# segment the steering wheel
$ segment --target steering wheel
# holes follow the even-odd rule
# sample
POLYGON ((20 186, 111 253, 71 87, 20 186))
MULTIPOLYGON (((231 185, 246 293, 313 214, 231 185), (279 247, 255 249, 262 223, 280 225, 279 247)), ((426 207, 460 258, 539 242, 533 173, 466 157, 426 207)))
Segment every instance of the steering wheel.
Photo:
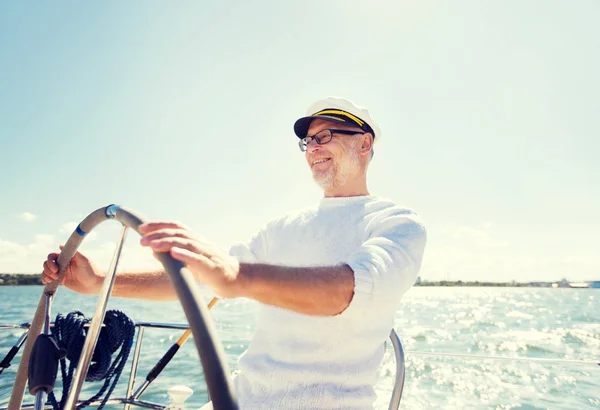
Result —
MULTIPOLYGON (((172 283, 186 315, 203 368, 208 389, 215 410, 231 410, 238 409, 229 376, 229 371, 222 346, 218 340, 212 320, 192 274, 183 263, 172 258, 169 253, 157 253, 157 257, 162 264, 172 283)), ((42 294, 35 314, 30 326, 29 333, 16 376, 7 410, 20 410, 27 381, 29 359, 36 339, 41 333, 44 322, 47 298, 55 295, 67 267, 87 233, 100 223, 110 219, 116 220, 124 226, 124 230, 130 228, 139 233, 138 227, 146 221, 132 210, 114 205, 110 205, 98 209, 87 216, 70 236, 57 261, 59 266, 58 279, 46 285, 42 294)), ((76 408, 79 390, 76 381, 83 383, 94 347, 99 336, 102 323, 114 276, 108 274, 99 295, 99 306, 102 300, 104 305, 100 315, 98 315, 98 308, 90 326, 79 361, 83 365, 78 367, 71 386, 65 409, 70 410, 76 408)), ((123 237, 119 246, 122 247, 123 237)))

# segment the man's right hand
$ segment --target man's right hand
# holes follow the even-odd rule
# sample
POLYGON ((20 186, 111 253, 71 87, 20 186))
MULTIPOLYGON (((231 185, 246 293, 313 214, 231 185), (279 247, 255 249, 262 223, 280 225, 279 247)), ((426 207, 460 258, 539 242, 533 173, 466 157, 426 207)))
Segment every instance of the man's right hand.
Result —
MULTIPOLYGON (((88 258, 81 253, 77 252, 71 260, 63 277, 62 284, 66 286, 70 289, 77 292, 87 294, 97 294, 101 287, 105 276, 98 270, 88 258)), ((45 285, 57 279, 58 279, 58 259, 59 253, 50 253, 43 264, 42 281, 45 285)))

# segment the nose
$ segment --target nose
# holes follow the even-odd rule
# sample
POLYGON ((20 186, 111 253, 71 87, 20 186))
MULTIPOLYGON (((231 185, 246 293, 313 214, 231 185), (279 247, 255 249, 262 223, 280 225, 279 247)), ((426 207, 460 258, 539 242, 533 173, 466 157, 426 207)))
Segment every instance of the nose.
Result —
POLYGON ((321 144, 320 144, 313 138, 308 142, 307 147, 307 152, 311 153, 317 151, 321 148, 321 144))

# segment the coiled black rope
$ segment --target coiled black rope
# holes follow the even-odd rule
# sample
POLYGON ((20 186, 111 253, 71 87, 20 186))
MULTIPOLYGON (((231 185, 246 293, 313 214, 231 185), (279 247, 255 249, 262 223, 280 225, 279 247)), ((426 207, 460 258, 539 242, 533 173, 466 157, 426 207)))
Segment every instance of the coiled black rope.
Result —
MULTIPOLYGON (((120 310, 110 310, 105 313, 104 325, 101 330, 88 372, 85 381, 95 381, 106 380, 100 390, 93 396, 77 405, 77 409, 82 409, 100 398, 106 392, 98 409, 102 410, 117 384, 132 347, 135 330, 135 323, 120 310), (112 356, 118 349, 119 351, 111 365, 112 356)), ((52 332, 60 347, 67 349, 67 355, 65 359, 61 359, 60 364, 63 383, 62 396, 59 404, 53 392, 49 394, 48 398, 54 409, 59 410, 63 408, 70 388, 75 368, 77 367, 88 329, 85 325, 90 323, 92 319, 86 318, 80 311, 73 311, 65 317, 60 314, 57 315, 52 332), (67 369, 67 359, 70 363, 67 369)))

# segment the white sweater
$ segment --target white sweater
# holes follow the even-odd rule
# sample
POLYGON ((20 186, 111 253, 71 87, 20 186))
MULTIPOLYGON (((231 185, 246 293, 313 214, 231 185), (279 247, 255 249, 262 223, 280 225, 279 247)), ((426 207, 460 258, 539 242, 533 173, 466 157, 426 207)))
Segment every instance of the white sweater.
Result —
POLYGON ((318 208, 294 213, 270 223, 253 238, 249 244, 233 246, 229 252, 243 262, 256 262, 290 266, 330 266, 346 263, 353 269, 355 277, 354 296, 348 308, 339 315, 328 317, 308 316, 284 309, 260 304, 256 333, 246 352, 240 357, 239 366, 241 371, 234 381, 235 392, 241 409, 372 409, 375 396, 373 388, 384 351, 384 344, 393 326, 394 315, 401 297, 414 283, 421 263, 426 239, 426 231, 418 216, 410 210, 396 206, 390 201, 374 196, 322 198, 318 208))

